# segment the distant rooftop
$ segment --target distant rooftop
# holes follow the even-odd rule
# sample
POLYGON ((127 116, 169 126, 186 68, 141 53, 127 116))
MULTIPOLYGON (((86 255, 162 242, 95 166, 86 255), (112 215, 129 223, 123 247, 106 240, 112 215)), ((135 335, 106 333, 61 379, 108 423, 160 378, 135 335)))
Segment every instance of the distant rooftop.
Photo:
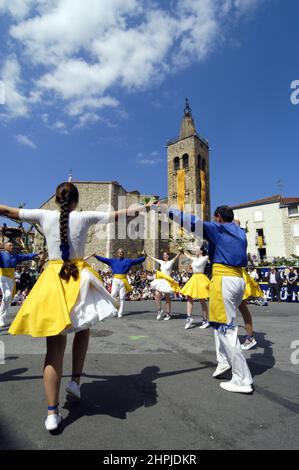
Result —
POLYGON ((276 203, 279 203, 281 207, 282 206, 287 206, 299 204, 299 197, 293 197, 285 198, 281 195, 277 194, 269 197, 253 201, 247 202, 233 206, 232 205, 232 209, 236 209, 261 205, 276 203))

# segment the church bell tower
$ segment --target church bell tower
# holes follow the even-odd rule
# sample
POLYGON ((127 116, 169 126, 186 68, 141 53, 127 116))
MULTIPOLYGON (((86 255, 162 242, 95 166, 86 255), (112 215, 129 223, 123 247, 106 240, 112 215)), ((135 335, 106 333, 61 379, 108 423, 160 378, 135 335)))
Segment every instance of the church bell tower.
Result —
POLYGON ((210 220, 211 213, 210 204, 210 184, 209 161, 209 145, 207 140, 199 135, 196 130, 191 108, 187 99, 186 100, 184 115, 181 123, 180 136, 167 143, 168 169, 168 205, 175 205, 181 210, 190 210, 193 214, 200 203, 202 206, 201 217, 205 220, 210 220))

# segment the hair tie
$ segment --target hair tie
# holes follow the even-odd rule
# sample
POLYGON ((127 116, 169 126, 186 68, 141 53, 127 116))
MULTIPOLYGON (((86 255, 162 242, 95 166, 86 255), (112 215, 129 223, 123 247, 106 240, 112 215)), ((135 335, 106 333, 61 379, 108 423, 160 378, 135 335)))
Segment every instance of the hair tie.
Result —
POLYGON ((60 246, 60 250, 62 254, 62 259, 63 261, 67 261, 69 260, 70 250, 69 245, 65 243, 62 243, 60 246))

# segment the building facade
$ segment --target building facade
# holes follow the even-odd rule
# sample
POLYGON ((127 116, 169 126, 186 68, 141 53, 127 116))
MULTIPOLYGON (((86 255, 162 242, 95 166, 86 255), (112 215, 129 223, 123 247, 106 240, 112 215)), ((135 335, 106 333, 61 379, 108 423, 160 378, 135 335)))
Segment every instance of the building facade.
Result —
POLYGON ((292 260, 292 255, 299 256, 299 197, 288 198, 284 198, 280 195, 275 195, 267 198, 242 204, 233 207, 235 218, 240 220, 242 227, 247 227, 248 251, 256 260, 272 262, 274 258, 281 257, 292 260))

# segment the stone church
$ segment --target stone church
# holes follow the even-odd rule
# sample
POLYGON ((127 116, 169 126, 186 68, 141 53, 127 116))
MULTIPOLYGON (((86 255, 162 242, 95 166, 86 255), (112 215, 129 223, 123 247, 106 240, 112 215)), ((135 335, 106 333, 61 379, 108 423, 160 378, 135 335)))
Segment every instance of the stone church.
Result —
MULTIPOLYGON (((201 214, 205 220, 210 220, 210 184, 209 161, 209 142, 197 133, 191 109, 187 100, 180 129, 179 136, 167 142, 168 176, 168 197, 162 202, 171 205, 175 205, 181 209, 194 211, 195 206, 201 204, 201 214)), ((153 224, 150 218, 152 214, 146 214, 139 217, 136 222, 125 221, 125 230, 119 228, 119 224, 110 224, 98 231, 97 227, 92 227, 88 235, 86 250, 86 255, 96 253, 105 257, 114 257, 118 248, 123 248, 127 257, 135 257, 144 250, 149 254, 159 259, 164 250, 175 251, 169 240, 161 237, 161 219, 158 223, 153 236, 153 224), (131 233, 133 225, 133 235, 128 237, 125 232, 131 233)), ((142 204, 152 198, 158 198, 157 195, 142 194, 138 191, 126 191, 121 184, 115 181, 72 181, 79 188, 80 200, 78 210, 97 210, 122 209, 133 204, 142 204)), ((57 209, 55 202, 55 196, 51 196, 40 208, 47 209, 57 209)), ((89 260, 96 269, 106 270, 107 266, 100 263, 94 259, 89 260)), ((145 269, 151 270, 155 268, 151 260, 147 259, 144 265, 145 269)), ((180 260, 180 269, 190 263, 182 256, 180 260)), ((43 242, 38 234, 36 241, 36 248, 40 247, 43 242)), ((171 226, 171 221, 167 220, 168 226, 171 226)))

